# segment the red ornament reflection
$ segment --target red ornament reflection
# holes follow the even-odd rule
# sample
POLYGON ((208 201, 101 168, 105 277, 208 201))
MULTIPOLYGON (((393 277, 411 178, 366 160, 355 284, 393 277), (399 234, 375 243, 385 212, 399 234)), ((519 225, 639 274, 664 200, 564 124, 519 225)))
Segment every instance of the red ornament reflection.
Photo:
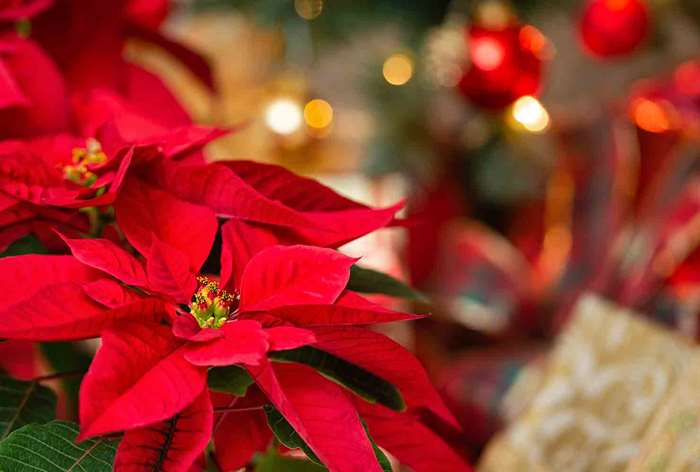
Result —
POLYGON ((643 0, 590 0, 587 4, 581 17, 579 26, 580 38, 585 50, 594 56, 604 58, 629 54, 639 46, 647 35, 649 27, 649 19, 648 8, 643 0))

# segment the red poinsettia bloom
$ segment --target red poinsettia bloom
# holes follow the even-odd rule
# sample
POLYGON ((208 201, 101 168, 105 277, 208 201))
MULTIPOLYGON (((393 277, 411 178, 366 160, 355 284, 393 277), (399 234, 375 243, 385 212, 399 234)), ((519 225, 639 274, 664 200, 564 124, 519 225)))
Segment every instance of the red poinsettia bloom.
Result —
MULTIPOLYGON (((265 355, 269 350, 289 349, 317 342, 315 331, 323 334, 322 326, 352 324, 409 319, 413 317, 383 309, 344 289, 354 260, 330 250, 305 246, 271 247, 252 258, 245 271, 237 292, 224 292, 215 282, 201 278, 197 281, 195 267, 201 264, 208 251, 197 250, 196 246, 210 247, 216 227, 215 220, 202 219, 199 231, 190 232, 198 241, 190 240, 193 251, 187 254, 161 241, 154 234, 145 263, 108 240, 92 239, 67 239, 73 256, 17 256, 1 260, 4 287, 18 287, 7 299, 8 306, 0 316, 0 338, 39 341, 96 337, 102 335, 103 342, 83 383, 81 394, 82 437, 122 430, 137 430, 125 439, 144 434, 139 428, 168 419, 186 409, 205 389, 207 366, 241 364, 262 373, 256 376, 285 416, 292 415, 279 398, 280 393, 269 386, 271 371, 265 355), (180 307, 189 303, 189 311, 180 307)), ((133 454, 126 439, 119 456, 133 454)), ((310 444, 323 450, 312 438, 310 444)), ((431 401, 427 395, 419 403, 431 401)), ((290 420, 296 427, 302 423, 290 420)))

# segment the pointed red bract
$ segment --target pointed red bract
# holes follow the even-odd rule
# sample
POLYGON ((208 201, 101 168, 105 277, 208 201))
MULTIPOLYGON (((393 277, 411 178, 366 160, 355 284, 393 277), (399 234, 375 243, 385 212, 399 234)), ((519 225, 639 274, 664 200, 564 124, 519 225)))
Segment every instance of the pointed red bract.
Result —
POLYGON ((435 433, 410 414, 403 414, 392 411, 380 405, 372 405, 362 402, 356 402, 363 419, 366 423, 371 435, 378 445, 396 457, 401 463, 406 465, 416 472, 434 472, 437 466, 441 472, 471 472, 472 468, 468 464, 465 459, 452 450, 450 446, 435 433))
POLYGON ((207 341, 223 337, 224 333, 222 329, 208 328, 201 328, 193 316, 187 314, 178 316, 174 321, 172 330, 174 335, 179 338, 192 341, 201 342, 207 341))
POLYGON ((242 276, 240 288, 241 300, 241 311, 261 311, 283 306, 309 304, 326 304, 333 303, 343 291, 349 279, 349 268, 356 260, 331 250, 306 246, 273 246, 258 253, 251 259, 242 276))
POLYGON ((233 471, 244 467, 253 457, 256 452, 264 451, 272 440, 272 434, 267 424, 265 415, 262 410, 256 411, 227 412, 215 428, 213 437, 215 446, 216 463, 225 471, 233 471))
POLYGON ((183 201, 167 192, 155 188, 133 177, 124 185, 115 204, 117 222, 131 244, 143 254, 148 256, 152 242, 152 233, 162 242, 181 251, 188 256, 190 270, 197 271, 209 254, 217 229, 217 222, 214 213, 207 208, 183 201))
POLYGON ((161 242, 154 236, 147 261, 147 275, 150 287, 156 291, 173 298, 177 303, 188 304, 197 284, 194 274, 189 270, 189 260, 184 253, 161 242))
POLYGON ((8 101, 6 96, 4 105, 0 110, 0 139, 36 136, 65 130, 69 122, 65 83, 53 61, 33 40, 21 38, 15 34, 5 33, 0 36, 0 63, 4 72, 4 80, 0 82, 15 88, 13 99, 8 101))
POLYGON ((389 382, 399 389, 409 408, 422 407, 429 409, 453 427, 460 429, 459 423, 450 412, 432 385, 424 368, 413 354, 397 343, 382 334, 365 329, 350 327, 341 328, 316 328, 314 332, 317 338, 315 347, 346 360, 375 374, 389 382))
POLYGON ((43 289, 49 286, 69 282, 84 283, 96 280, 104 276, 98 271, 84 265, 72 256, 52 255, 26 255, 0 258, 0 286, 3 290, 3 302, 5 306, 27 299, 36 294, 40 294, 43 289))
POLYGON ((103 305, 110 308, 116 308, 139 301, 144 300, 138 293, 114 279, 106 278, 83 284, 82 288, 87 295, 94 300, 103 305))
POLYGON ((80 285, 73 283, 65 283, 46 287, 40 296, 21 301, 0 311, 0 338, 18 339, 38 341, 67 340, 75 340, 98 337, 102 331, 124 320, 133 319, 152 321, 160 315, 163 306, 158 300, 146 299, 109 309, 95 302, 92 297, 87 296, 80 285))
POLYGON ((416 320, 423 316, 392 311, 372 302, 353 292, 345 290, 333 305, 302 305, 278 307, 270 310, 270 314, 299 326, 329 326, 352 325, 365 325, 407 320, 416 320))
POLYGON ((253 256, 267 247, 275 245, 281 242, 274 234, 262 225, 251 224, 237 219, 231 219, 221 226, 222 243, 221 272, 221 280, 224 287, 232 289, 240 286, 242 274, 250 260, 253 256))
POLYGON ((138 261, 135 257, 109 240, 103 239, 70 239, 64 238, 75 258, 87 265, 93 267, 113 276, 127 284, 142 287, 148 284, 145 271, 142 263, 138 261))
POLYGON ((290 364, 276 364, 273 369, 270 365, 262 365, 259 369, 250 371, 261 389, 265 392, 272 403, 325 465, 334 472, 380 472, 381 470, 355 408, 350 400, 339 386, 317 374, 314 370, 305 366, 290 364))
POLYGON ((184 349, 184 357, 194 365, 207 366, 222 366, 238 364, 258 365, 265 355, 269 346, 265 332, 257 321, 247 320, 237 320, 225 324, 220 329, 224 336, 202 343, 189 343, 184 349))
MULTIPOLYGON (((336 247, 389 224, 394 220, 394 215, 403 206, 403 202, 388 208, 374 209, 344 197, 314 180, 301 177, 279 166, 248 161, 231 161, 224 164, 267 199, 279 202, 314 222, 313 226, 309 225, 294 225, 290 227, 291 233, 277 230, 273 228, 262 228, 280 239, 276 242, 289 244, 296 243, 310 244, 325 247, 336 247)), ((259 219, 240 217, 251 222, 265 222, 259 219)))
POLYGON ((205 166, 182 165, 160 169, 159 176, 160 184, 182 198, 192 202, 208 206, 221 216, 241 218, 281 226, 306 226, 315 227, 313 221, 306 218, 302 215, 278 202, 267 198, 254 189, 223 164, 216 163, 205 166))
POLYGON ((183 342, 172 336, 169 327, 154 323, 124 323, 117 329, 104 332, 101 345, 82 384, 80 394, 80 405, 81 439, 110 432, 141 427, 171 418, 193 401, 205 389, 206 369, 194 366, 185 360, 181 348, 183 342))
POLYGON ((299 328, 292 326, 279 326, 268 328, 266 331, 270 347, 270 350, 283 350, 294 349, 303 346, 315 343, 316 339, 314 333, 308 330, 299 328))
POLYGON ((207 445, 212 434, 213 410, 208 391, 204 390, 192 403, 183 410, 167 420, 138 429, 127 431, 120 443, 116 454, 114 466, 116 471, 137 471, 150 470, 157 471, 166 470, 170 472, 187 472, 190 467, 201 454, 207 445))

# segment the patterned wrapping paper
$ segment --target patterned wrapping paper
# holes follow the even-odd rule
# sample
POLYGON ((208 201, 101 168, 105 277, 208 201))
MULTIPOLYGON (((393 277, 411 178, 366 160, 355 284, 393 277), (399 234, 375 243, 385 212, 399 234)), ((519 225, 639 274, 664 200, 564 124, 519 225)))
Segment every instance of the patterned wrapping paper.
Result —
POLYGON ((652 420, 679 379, 685 378, 683 372, 693 354, 692 346, 679 337, 645 320, 639 315, 592 295, 586 295, 577 305, 572 321, 560 337, 548 361, 542 385, 527 409, 502 433, 491 441, 483 455, 478 471, 483 472, 623 472, 631 461, 640 454, 640 444, 652 420))
POLYGON ((700 351, 696 350, 689 364, 655 416, 643 438, 638 456, 630 464, 625 472, 700 472, 700 351))

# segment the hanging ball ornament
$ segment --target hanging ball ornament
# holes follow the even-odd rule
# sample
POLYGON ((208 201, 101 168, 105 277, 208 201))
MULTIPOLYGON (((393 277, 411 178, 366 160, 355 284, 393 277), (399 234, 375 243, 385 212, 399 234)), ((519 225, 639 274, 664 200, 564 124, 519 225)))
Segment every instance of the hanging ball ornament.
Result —
POLYGON ((516 23, 507 25, 496 29, 475 24, 468 28, 467 39, 469 63, 458 85, 460 93, 477 106, 488 109, 501 110, 524 95, 535 95, 541 89, 543 62, 548 53, 548 41, 542 33, 531 25, 521 25, 516 23))
POLYGON ((579 28, 580 38, 585 50, 595 57, 606 58, 627 55, 636 49, 643 41, 647 35, 649 28, 649 15, 648 8, 644 0, 589 0, 585 7, 580 19, 579 28))

